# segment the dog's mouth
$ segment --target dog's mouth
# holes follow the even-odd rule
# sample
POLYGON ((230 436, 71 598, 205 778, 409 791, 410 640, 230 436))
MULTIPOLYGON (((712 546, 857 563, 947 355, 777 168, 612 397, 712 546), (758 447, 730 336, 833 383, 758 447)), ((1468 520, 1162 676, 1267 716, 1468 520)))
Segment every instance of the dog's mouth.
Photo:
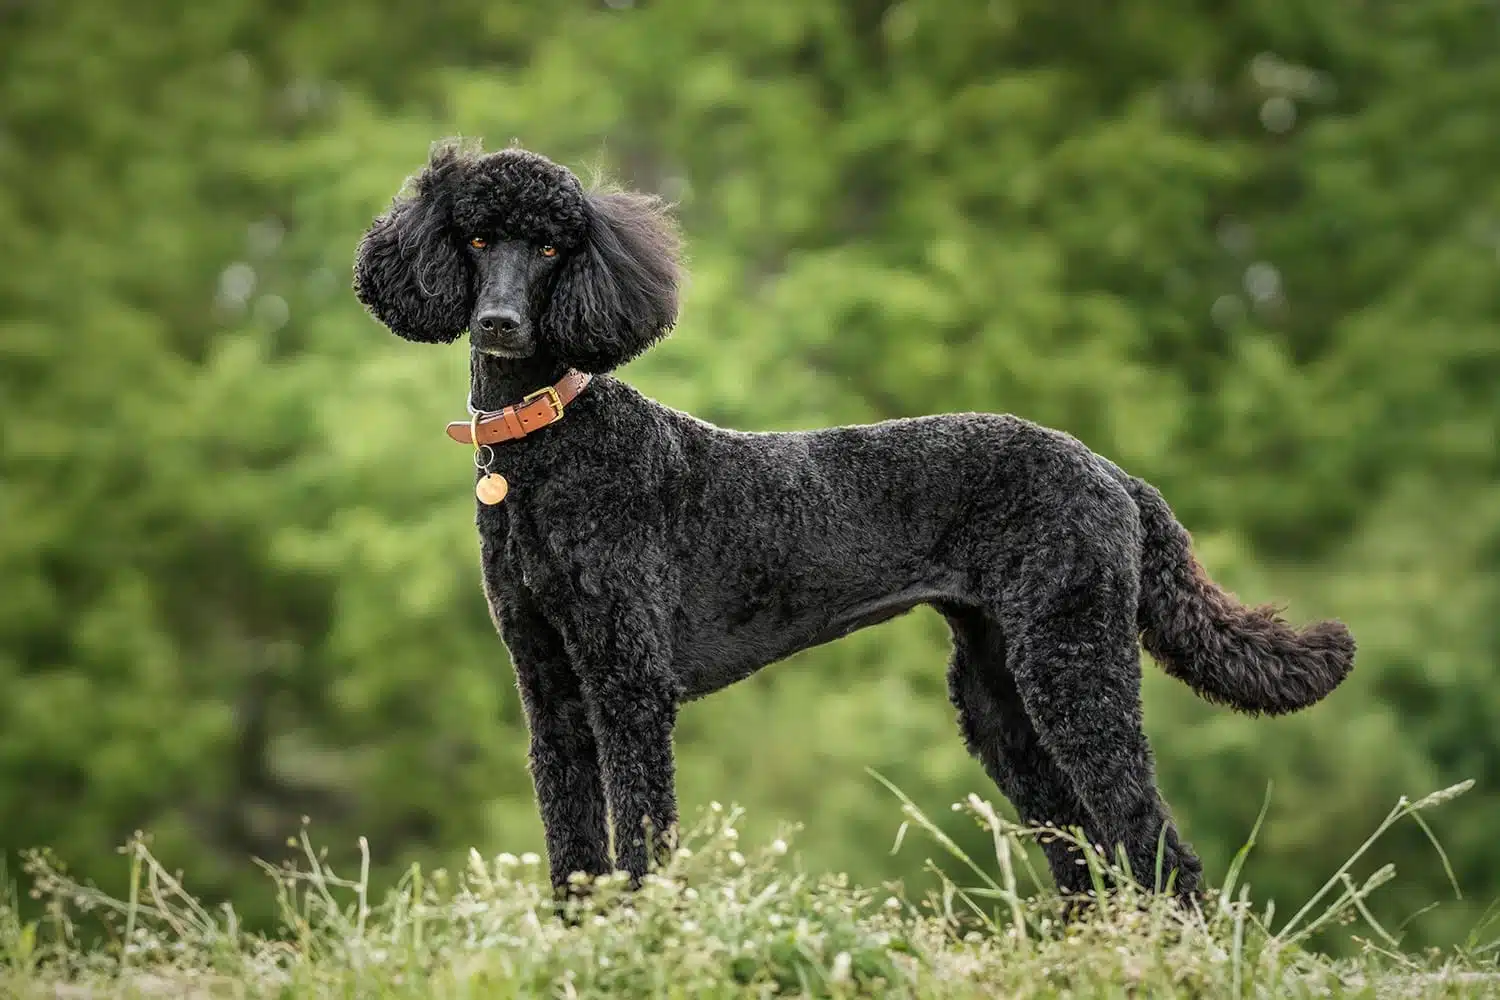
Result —
POLYGON ((535 341, 528 335, 523 334, 511 337, 488 335, 475 336, 471 333, 470 342, 474 352, 492 358, 507 360, 523 360, 532 356, 535 351, 535 341))
POLYGON ((514 350, 492 345, 480 346, 476 345, 475 350, 479 353, 491 357, 513 360, 519 360, 529 356, 528 352, 521 350, 514 350))

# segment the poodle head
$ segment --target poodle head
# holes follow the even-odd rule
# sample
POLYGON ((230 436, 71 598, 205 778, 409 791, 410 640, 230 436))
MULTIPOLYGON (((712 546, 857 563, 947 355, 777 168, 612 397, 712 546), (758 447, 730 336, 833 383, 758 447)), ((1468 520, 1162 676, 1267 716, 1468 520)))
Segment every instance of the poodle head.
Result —
POLYGON ((468 329, 475 352, 510 359, 544 358, 593 373, 606 372, 634 358, 667 333, 675 322, 679 276, 676 229, 660 200, 636 193, 587 191, 571 171, 535 153, 513 147, 482 156, 445 143, 387 212, 376 219, 359 244, 355 264, 355 294, 377 319, 406 340, 450 343, 468 329))

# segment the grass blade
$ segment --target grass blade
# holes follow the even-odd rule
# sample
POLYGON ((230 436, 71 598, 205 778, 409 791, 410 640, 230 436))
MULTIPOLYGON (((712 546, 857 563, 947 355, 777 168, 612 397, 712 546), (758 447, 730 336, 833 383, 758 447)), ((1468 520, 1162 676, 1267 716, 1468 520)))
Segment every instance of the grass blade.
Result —
POLYGON ((1227 872, 1222 890, 1221 901, 1232 899, 1243 868, 1251 851, 1257 842, 1257 838, 1268 812, 1272 794, 1272 783, 1268 782, 1262 805, 1247 839, 1234 856, 1227 872))

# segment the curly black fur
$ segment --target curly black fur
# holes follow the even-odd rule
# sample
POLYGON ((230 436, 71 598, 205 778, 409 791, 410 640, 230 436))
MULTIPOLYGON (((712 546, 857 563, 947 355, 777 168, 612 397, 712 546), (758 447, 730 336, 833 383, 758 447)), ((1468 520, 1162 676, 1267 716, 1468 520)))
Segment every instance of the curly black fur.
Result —
MULTIPOLYGON (((1063 434, 1008 415, 963 413, 792 433, 747 433, 721 429, 652 401, 605 373, 643 351, 669 330, 676 316, 677 238, 661 202, 640 195, 587 192, 568 170, 518 148, 483 156, 441 146, 408 196, 375 222, 358 249, 358 297, 394 332, 416 341, 453 341, 476 306, 515 293, 526 311, 515 341, 471 341, 471 398, 485 410, 515 401, 575 366, 600 375, 557 425, 496 450, 496 467, 514 486, 503 505, 477 508, 484 586, 495 621, 511 653, 531 733, 530 759, 555 882, 619 867, 637 878, 671 845, 677 817, 671 739, 678 705, 733 683, 779 659, 927 603, 945 615, 955 639, 949 686, 967 746, 1028 822, 1082 827, 1096 843, 1123 845, 1134 872, 1148 880, 1156 874, 1158 844, 1179 892, 1197 892, 1201 865, 1175 830, 1156 788, 1151 752, 1141 728, 1139 638, 1172 674, 1207 697, 1250 712, 1288 712, 1326 696, 1352 668, 1354 641, 1336 621, 1295 632, 1266 609, 1249 610, 1212 584, 1192 555, 1189 538, 1157 491, 1063 434), (465 252, 474 234, 499 241, 500 249, 465 252)), ((1060 844, 1048 856, 1061 889, 1084 890, 1083 871, 1060 844)))

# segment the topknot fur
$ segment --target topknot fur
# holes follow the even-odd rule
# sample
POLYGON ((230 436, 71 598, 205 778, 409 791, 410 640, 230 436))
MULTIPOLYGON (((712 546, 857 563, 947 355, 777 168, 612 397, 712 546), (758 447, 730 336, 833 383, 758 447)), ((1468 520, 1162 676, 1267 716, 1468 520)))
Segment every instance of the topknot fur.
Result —
POLYGON ((518 148, 507 148, 488 154, 461 159, 465 181, 455 192, 453 207, 454 224, 464 232, 493 239, 517 239, 553 245, 564 251, 574 249, 582 242, 587 228, 586 201, 582 184, 570 170, 538 154, 518 148))

